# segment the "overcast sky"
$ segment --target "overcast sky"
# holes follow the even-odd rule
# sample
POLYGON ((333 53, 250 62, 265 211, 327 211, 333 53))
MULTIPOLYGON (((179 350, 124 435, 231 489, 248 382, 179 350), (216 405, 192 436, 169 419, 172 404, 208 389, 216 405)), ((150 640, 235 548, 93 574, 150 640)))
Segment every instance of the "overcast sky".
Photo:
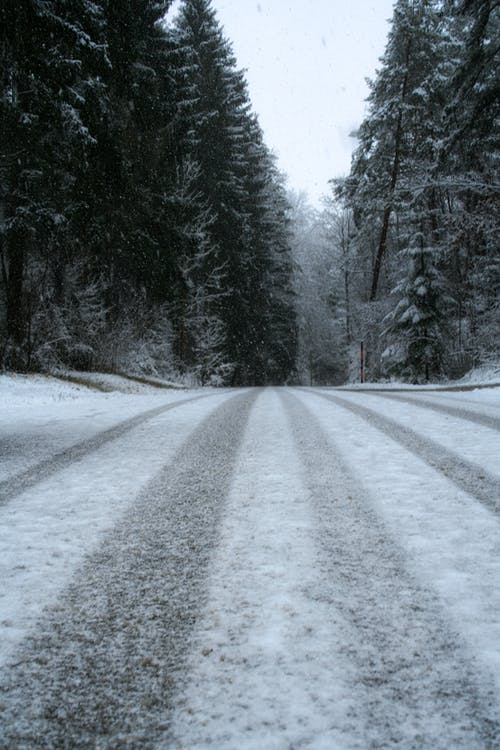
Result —
POLYGON ((364 78, 373 76, 384 49, 394 0, 213 0, 213 5, 233 47, 239 66, 245 68, 253 107, 258 114, 267 145, 278 155, 280 168, 288 175, 290 188, 306 191, 312 203, 318 206, 320 196, 328 191, 328 179, 349 173, 351 153, 356 141, 348 135, 358 127, 363 118, 368 90, 364 78))

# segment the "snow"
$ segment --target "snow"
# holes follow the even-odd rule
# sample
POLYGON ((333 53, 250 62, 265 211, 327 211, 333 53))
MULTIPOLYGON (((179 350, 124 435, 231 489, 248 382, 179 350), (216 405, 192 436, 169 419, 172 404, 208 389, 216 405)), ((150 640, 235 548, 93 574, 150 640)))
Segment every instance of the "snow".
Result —
POLYGON ((314 747, 328 749, 337 746, 341 735, 335 727, 341 722, 346 694, 344 678, 350 667, 338 653, 338 637, 332 623, 336 615, 321 597, 321 580, 312 540, 313 525, 308 494, 301 476, 300 463, 277 394, 267 392, 261 396, 251 415, 230 496, 219 547, 214 563, 208 605, 193 643, 189 683, 179 703, 174 720, 175 747, 189 748, 248 749, 293 747, 297 741, 315 740, 314 747))
MULTIPOLYGON (((183 405, 180 414, 170 411, 149 420, 87 455, 3 505, 0 497, 0 666, 11 655, 16 646, 34 624, 45 607, 56 599, 58 593, 71 578, 85 554, 94 548, 103 534, 132 503, 146 483, 168 462, 204 416, 228 395, 214 392, 214 396, 183 405)), ((2 406, 0 441, 6 444, 13 433, 21 446, 27 442, 31 448, 29 456, 2 454, 0 481, 7 479, 26 467, 81 439, 91 436, 145 410, 186 399, 186 392, 157 392, 153 395, 132 397, 119 394, 88 393, 87 389, 43 378, 29 378, 2 376, 0 380, 0 402, 2 406)), ((190 391, 189 396, 196 397, 202 394, 190 391)))
POLYGON ((127 376, 123 375, 108 373, 89 372, 84 373, 69 370, 61 373, 62 378, 74 379, 76 381, 82 381, 103 391, 118 391, 124 393, 151 393, 154 389, 159 387, 163 389, 183 389, 185 385, 152 376, 137 376, 131 375, 127 376))
POLYGON ((451 392, 455 390, 480 391, 486 388, 488 389, 500 385, 500 364, 492 364, 479 367, 472 370, 460 379, 446 382, 412 385, 402 381, 392 380, 387 382, 367 381, 362 384, 358 382, 349 383, 348 388, 375 390, 386 389, 403 389, 406 391, 416 391, 423 390, 451 392))
MULTIPOLYGON (((301 397, 319 421, 331 441, 365 487, 368 501, 372 502, 391 530, 393 536, 407 551, 418 576, 435 589, 444 602, 457 630, 462 633, 472 652, 482 660, 484 670, 491 671, 500 692, 500 620, 498 614, 500 610, 500 533, 498 517, 452 485, 450 480, 360 418, 333 404, 328 407, 323 399, 301 393, 301 397)), ((475 454, 478 464, 491 469, 491 439, 498 457, 498 435, 474 425, 473 430, 480 447, 475 454), (482 450, 485 456, 484 464, 481 456, 482 450)), ((446 442, 447 434, 441 416, 429 411, 426 417, 433 438, 441 430, 440 442, 446 442)), ((404 419, 416 420, 417 409, 404 419)), ((418 430, 419 426, 413 420, 413 426, 418 430)), ((460 451, 460 443, 454 447, 460 451)))
POLYGON ((500 383, 500 363, 485 365, 474 369, 468 373, 457 382, 465 385, 477 383, 488 384, 500 383))
MULTIPOLYGON (((446 403, 452 404, 454 401, 457 406, 461 406, 465 409, 469 409, 473 405, 476 412, 482 413, 493 416, 498 416, 500 412, 500 406, 498 394, 498 388, 488 387, 465 391, 448 391, 440 390, 436 393, 427 391, 425 394, 425 399, 430 401, 435 400, 446 403)), ((407 395, 411 395, 410 391, 407 395)))
MULTIPOLYGON (((363 403, 366 407, 374 410, 427 438, 443 446, 464 459, 473 462, 490 473, 500 478, 500 469, 498 437, 498 430, 475 424, 473 430, 467 420, 413 406, 406 401, 398 401, 372 394, 363 403)), ((352 403, 359 403, 359 395, 344 392, 341 397, 352 403)), ((482 402, 476 399, 475 403, 488 403, 488 413, 492 412, 492 405, 484 397, 482 402)), ((430 402, 440 405, 441 399, 434 395, 430 402)), ((456 405, 465 407, 463 399, 455 399, 456 405)), ((427 394, 420 394, 423 400, 428 400, 427 394)), ((418 394, 414 394, 413 399, 418 403, 418 394)), ((500 420, 500 413, 495 413, 500 420)), ((500 402, 497 397, 497 407, 500 402)))
MULTIPOLYGON (((345 748, 371 746, 365 735, 379 731, 380 716, 365 730, 360 704, 371 704, 356 676, 356 659, 346 658, 355 649, 364 649, 334 602, 339 595, 324 574, 325 566, 317 543, 318 531, 312 508, 317 501, 305 481, 302 467, 306 451, 298 452, 276 393, 266 391, 253 409, 231 491, 221 539, 213 564, 208 603, 192 643, 189 676, 174 713, 174 748, 288 748, 345 748)), ((500 689, 500 591, 499 532, 497 518, 412 454, 347 412, 303 390, 298 397, 320 424, 334 451, 339 452, 360 487, 368 509, 373 507, 390 532, 395 547, 402 545, 405 562, 425 590, 436 591, 454 630, 463 637, 463 651, 474 665, 479 662, 485 686, 494 680, 500 689)), ((476 741, 464 735, 455 742, 448 738, 455 729, 445 725, 444 715, 429 718, 436 708, 423 689, 421 696, 423 716, 403 715, 401 746, 476 747, 476 741), (418 742, 419 732, 433 737, 418 742)), ((325 491, 333 492, 342 478, 328 479, 329 465, 321 465, 315 479, 325 491)), ((463 667, 445 661, 441 679, 454 681, 463 667)), ((427 414, 433 438, 444 429, 442 415, 427 414)), ((409 678, 393 677, 399 702, 408 690, 409 678)), ((363 607, 348 587, 343 593, 348 611, 363 607)), ((401 703, 391 704, 386 697, 385 716, 401 710, 401 703)), ((486 447, 491 437, 489 429, 480 433, 480 444, 486 447)), ((403 653, 413 644, 400 641, 396 645, 403 653)), ((353 545, 364 540, 352 531, 353 545)), ((392 625, 405 633, 404 621, 392 625)), ((384 560, 384 540, 377 541, 384 560)), ((436 645, 436 662, 441 658, 441 647, 436 645)), ((425 671, 432 671, 432 651, 425 671)), ((423 605, 415 599, 416 611, 423 605)))
POLYGON ((52 455, 140 413, 163 403, 171 403, 187 398, 184 391, 157 390, 114 376, 101 375, 96 377, 100 383, 107 383, 110 389, 126 388, 126 392, 103 393, 84 386, 49 377, 40 376, 0 375, 0 482, 52 455))
MULTIPOLYGON (((237 410, 220 413, 209 432, 218 446, 217 436, 230 434, 236 460, 233 472, 221 479, 228 454, 210 448, 203 459, 191 436, 209 448, 212 439, 197 430, 234 392, 210 389, 194 391, 158 390, 137 383, 135 392, 101 392, 51 378, 0 376, 0 491, 30 466, 37 480, 0 506, 0 665, 14 669, 28 635, 35 633, 48 607, 62 601, 68 583, 84 580, 85 563, 124 517, 130 518, 138 498, 147 510, 148 489, 161 474, 165 486, 155 494, 175 506, 176 491, 197 498, 203 514, 208 477, 214 476, 214 493, 222 510, 215 545, 202 550, 209 563, 206 596, 198 596, 200 612, 191 630, 182 631, 182 659, 176 677, 176 690, 155 728, 166 726, 162 748, 302 748, 348 750, 384 747, 478 750, 495 742, 493 734, 483 743, 481 727, 498 727, 500 684, 500 532, 498 515, 451 481, 447 466, 434 468, 393 433, 385 432, 327 397, 334 395, 415 432, 429 446, 441 446, 473 474, 498 477, 498 430, 467 420, 467 413, 499 418, 500 389, 491 387, 462 392, 409 388, 404 395, 422 406, 360 389, 267 389, 258 391, 245 431, 227 421, 237 410), (50 473, 37 473, 40 462, 85 440, 91 446, 50 473), (176 486, 170 474, 181 448, 187 468, 193 464, 193 483, 184 473, 176 486), (118 431, 120 423, 160 407, 172 407, 118 431), (424 402, 451 406, 464 412, 462 417, 429 409, 424 402), (116 430, 105 443, 91 442, 106 430, 116 430), (204 476, 201 495, 195 477, 204 476)), ((169 570, 164 591, 176 590, 175 566, 169 570)), ((179 499, 178 522, 192 501, 179 499)), ((204 534, 190 531, 186 538, 201 543, 204 534)), ((106 377, 101 382, 119 388, 121 381, 106 377)), ((192 569, 200 587, 206 574, 192 569)), ((164 549, 172 529, 163 529, 164 549)), ((387 383, 389 393, 402 386, 387 383)), ((165 573, 158 570, 155 586, 165 573)))

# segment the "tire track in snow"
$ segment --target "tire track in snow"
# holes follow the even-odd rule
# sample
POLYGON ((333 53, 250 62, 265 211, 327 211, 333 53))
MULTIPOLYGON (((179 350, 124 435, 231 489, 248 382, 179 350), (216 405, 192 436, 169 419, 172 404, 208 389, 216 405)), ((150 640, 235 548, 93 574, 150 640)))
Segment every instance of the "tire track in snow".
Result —
POLYGON ((463 655, 467 652, 461 639, 452 629, 437 596, 421 586, 410 572, 404 552, 395 545, 383 522, 371 506, 362 487, 356 481, 315 417, 299 399, 288 392, 283 395, 297 447, 303 458, 306 478, 315 509, 317 544, 322 553, 320 562, 323 576, 329 583, 332 610, 340 612, 347 625, 342 630, 341 652, 357 666, 353 694, 362 695, 362 704, 348 707, 352 721, 362 726, 361 748, 403 748, 407 750, 448 750, 453 747, 471 750, 499 747, 500 733, 494 689, 463 655))
POLYGON ((351 660, 338 654, 339 628, 337 613, 329 598, 330 582, 322 575, 313 541, 314 527, 310 499, 302 479, 300 456, 296 453, 285 412, 276 391, 267 389, 259 398, 250 417, 230 491, 218 547, 211 568, 208 601, 193 635, 186 684, 177 697, 172 729, 161 748, 244 750, 299 748, 361 750, 366 747, 348 708, 357 706, 359 695, 346 680, 351 660))
POLYGON ((56 606, 49 609, 35 634, 26 640, 15 665, 6 670, 0 689, 0 748, 15 748, 85 748, 152 747, 165 731, 170 697, 183 672, 186 643, 204 598, 204 583, 211 552, 217 538, 219 521, 243 430, 257 392, 230 397, 203 421, 177 455, 151 483, 122 521, 108 534, 99 551, 89 557, 56 606))
POLYGON ((107 443, 120 437, 129 431, 145 422, 170 410, 178 407, 216 394, 214 393, 177 401, 145 411, 97 434, 91 438, 83 440, 34 465, 14 476, 0 482, 0 506, 6 503, 23 492, 100 448, 107 443))
POLYGON ((499 482, 485 470, 474 464, 460 457, 428 438, 423 438, 414 431, 401 425, 394 421, 369 408, 334 395, 322 393, 312 389, 304 389, 304 391, 331 402, 343 408, 360 417, 420 458, 443 474, 459 488, 472 496, 496 514, 500 514, 500 489, 499 482))
POLYGON ((400 401, 406 403, 422 408, 442 413, 496 430, 500 432, 500 419, 496 417, 441 403, 428 401, 417 397, 405 396, 398 394, 393 394, 383 390, 376 392, 367 390, 363 390, 363 394, 375 395, 394 400, 400 401))

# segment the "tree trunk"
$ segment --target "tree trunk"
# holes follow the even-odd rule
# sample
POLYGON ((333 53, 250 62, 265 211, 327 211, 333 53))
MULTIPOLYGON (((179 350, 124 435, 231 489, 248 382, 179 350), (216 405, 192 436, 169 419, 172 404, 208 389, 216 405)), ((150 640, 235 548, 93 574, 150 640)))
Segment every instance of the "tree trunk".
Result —
POLYGON ((352 343, 351 328, 350 299, 349 274, 347 267, 344 271, 344 281, 345 303, 345 329, 347 344, 348 346, 352 343))
POLYGON ((394 159, 391 177, 388 202, 384 211, 382 226, 375 260, 372 273, 372 282, 369 300, 374 302, 377 292, 378 284, 382 261, 386 251, 387 245, 387 238, 391 213, 393 208, 393 197, 399 173, 401 141, 402 135, 402 111, 400 111, 398 117, 395 136, 394 155, 394 159))
POLYGON ((395 190, 399 175, 401 156, 401 145, 403 130, 403 106, 405 102, 408 85, 408 71, 411 43, 412 42, 408 41, 406 52, 406 70, 402 85, 401 96, 401 102, 396 124, 394 136, 394 157, 391 175, 388 198, 384 212, 382 226, 372 273, 372 280, 369 301, 374 301, 376 297, 382 261, 386 251, 387 245, 387 240, 390 218, 393 208, 393 199, 395 190))
POLYGON ((25 337, 24 282, 24 276, 26 252, 26 232, 22 230, 14 230, 10 235, 6 243, 7 271, 8 275, 7 282, 7 298, 6 302, 7 324, 7 339, 17 347, 22 345, 25 337))

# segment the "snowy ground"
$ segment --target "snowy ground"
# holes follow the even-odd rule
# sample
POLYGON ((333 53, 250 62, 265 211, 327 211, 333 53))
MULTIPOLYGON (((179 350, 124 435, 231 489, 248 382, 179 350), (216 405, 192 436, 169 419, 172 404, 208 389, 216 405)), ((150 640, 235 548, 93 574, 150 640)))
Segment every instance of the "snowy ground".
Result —
POLYGON ((500 593, 499 472, 500 388, 461 392, 282 389, 222 391, 160 391, 140 386, 135 393, 101 393, 51 380, 0 377, 0 748, 173 748, 350 750, 356 748, 500 748, 500 593))

